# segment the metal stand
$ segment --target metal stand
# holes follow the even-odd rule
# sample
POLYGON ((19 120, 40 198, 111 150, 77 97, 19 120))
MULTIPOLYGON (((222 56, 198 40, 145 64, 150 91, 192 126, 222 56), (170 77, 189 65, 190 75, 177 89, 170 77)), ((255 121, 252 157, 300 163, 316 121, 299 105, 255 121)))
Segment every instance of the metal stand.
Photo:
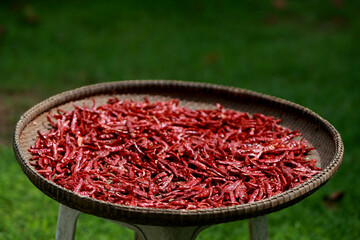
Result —
MULTIPOLYGON (((111 221, 115 223, 128 228, 135 232, 135 240, 194 240, 198 234, 209 226, 200 226, 180 227, 160 226, 156 226, 136 224, 132 224, 116 221, 111 221)), ((68 207, 60 203, 56 235, 56 240, 74 240, 75 236, 77 219, 81 212, 77 210, 68 207)), ((250 240, 268 240, 268 235, 267 220, 266 216, 261 216, 255 218, 249 219, 250 240)))

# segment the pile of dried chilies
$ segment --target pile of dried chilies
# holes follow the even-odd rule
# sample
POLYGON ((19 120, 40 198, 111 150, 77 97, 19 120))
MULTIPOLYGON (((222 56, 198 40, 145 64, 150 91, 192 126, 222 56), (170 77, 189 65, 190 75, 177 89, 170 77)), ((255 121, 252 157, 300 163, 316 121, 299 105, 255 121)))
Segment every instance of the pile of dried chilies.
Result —
POLYGON ((221 207, 247 203, 270 197, 302 183, 320 171, 315 165, 316 160, 306 158, 308 152, 313 149, 300 136, 299 131, 292 131, 279 125, 280 120, 261 114, 250 114, 224 109, 219 103, 214 110, 201 109, 193 110, 178 105, 178 100, 162 101, 151 103, 146 99, 140 102, 110 98, 106 104, 96 107, 95 101, 92 107, 82 106, 74 106, 74 110, 68 112, 58 109, 58 113, 47 117, 52 129, 44 133, 39 133, 36 142, 28 151, 33 155, 30 162, 40 174, 49 180, 65 188, 81 195, 118 204, 144 207, 178 209, 196 209, 221 207))

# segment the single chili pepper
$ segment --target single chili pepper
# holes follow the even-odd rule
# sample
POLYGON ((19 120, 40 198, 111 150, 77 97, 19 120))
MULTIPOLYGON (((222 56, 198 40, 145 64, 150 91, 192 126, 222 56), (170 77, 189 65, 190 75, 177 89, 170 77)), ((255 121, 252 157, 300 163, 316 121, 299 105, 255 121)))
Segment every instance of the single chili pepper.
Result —
POLYGON ((253 193, 250 194, 248 198, 248 203, 254 202, 256 198, 259 193, 260 189, 259 191, 259 188, 258 188, 254 190, 253 193))

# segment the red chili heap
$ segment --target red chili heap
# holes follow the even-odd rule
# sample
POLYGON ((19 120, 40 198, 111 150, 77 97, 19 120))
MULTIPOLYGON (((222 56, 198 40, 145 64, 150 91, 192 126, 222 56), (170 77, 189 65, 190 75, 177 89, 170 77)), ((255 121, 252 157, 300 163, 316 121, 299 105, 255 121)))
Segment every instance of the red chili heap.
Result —
POLYGON ((113 98, 106 104, 96 107, 84 107, 75 106, 73 111, 58 110, 58 114, 47 117, 52 127, 48 132, 39 134, 35 144, 29 150, 32 155, 31 163, 40 174, 51 181, 78 194, 113 203, 144 207, 178 209, 194 209, 222 207, 253 202, 275 195, 304 182, 321 170, 315 166, 316 160, 306 160, 307 153, 312 149, 300 136, 299 131, 291 131, 279 125, 280 120, 261 114, 249 114, 225 109, 219 103, 214 110, 193 110, 178 106, 178 99, 167 102, 162 101, 151 103, 146 99, 142 102, 124 101, 113 98))

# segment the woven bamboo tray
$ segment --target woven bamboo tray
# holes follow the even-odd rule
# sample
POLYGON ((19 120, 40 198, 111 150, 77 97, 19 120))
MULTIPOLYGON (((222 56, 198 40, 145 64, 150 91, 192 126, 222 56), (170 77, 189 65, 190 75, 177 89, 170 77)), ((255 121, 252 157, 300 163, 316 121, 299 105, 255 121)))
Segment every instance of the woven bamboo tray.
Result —
POLYGON ((245 219, 271 213, 295 204, 311 194, 327 182, 337 170, 342 161, 344 149, 340 135, 330 123, 309 109, 285 100, 247 90, 210 84, 175 81, 145 80, 141 81, 127 81, 103 83, 83 87, 56 95, 34 106, 22 115, 16 126, 13 145, 16 157, 24 172, 33 184, 48 196, 67 206, 78 210, 82 212, 113 220, 136 224, 163 226, 192 226, 207 225, 245 219), (318 161, 318 166, 323 169, 320 173, 299 186, 267 199, 247 204, 221 208, 194 210, 177 210, 134 207, 114 204, 79 195, 65 189, 49 181, 36 172, 28 162, 31 156, 27 150, 35 141, 38 130, 45 131, 47 122, 46 116, 49 111, 54 112, 59 108, 70 111, 73 107, 72 103, 80 105, 84 104, 92 105, 91 97, 95 99, 98 105, 105 103, 108 98, 116 95, 120 99, 142 100, 146 96, 150 101, 161 100, 169 100, 175 98, 180 99, 180 105, 195 109, 200 108, 214 108, 216 103, 222 104, 226 108, 251 113, 261 113, 274 116, 282 119, 281 125, 293 129, 299 130, 308 142, 317 149, 312 153, 318 161))

